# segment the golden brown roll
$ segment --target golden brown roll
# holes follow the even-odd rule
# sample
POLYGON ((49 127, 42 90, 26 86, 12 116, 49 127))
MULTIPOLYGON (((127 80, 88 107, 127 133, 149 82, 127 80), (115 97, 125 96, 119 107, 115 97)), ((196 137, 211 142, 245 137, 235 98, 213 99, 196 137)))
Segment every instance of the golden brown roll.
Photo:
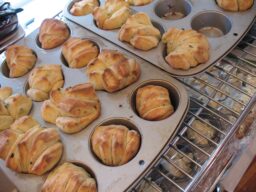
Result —
POLYGON ((97 187, 95 179, 91 177, 91 176, 87 171, 82 168, 71 163, 66 162, 59 166, 50 173, 47 178, 41 190, 41 192, 53 192, 57 191, 66 192, 97 192, 97 187))
POLYGON ((130 14, 129 4, 123 0, 106 0, 106 4, 100 7, 96 7, 93 12, 93 16, 96 23, 99 28, 107 30, 115 29, 119 28, 125 23, 128 18, 130 14))
POLYGON ((126 126, 122 125, 108 125, 106 126, 100 126, 96 128, 93 134, 91 139, 91 143, 92 149, 94 153, 104 164, 112 166, 117 166, 122 165, 126 163, 134 157, 137 153, 139 149, 140 145, 140 136, 138 132, 134 130, 129 130, 126 126))
POLYGON ((68 133, 74 133, 79 131, 83 129, 93 121, 100 115, 100 102, 92 85, 88 83, 80 84, 75 86, 60 90, 55 90, 50 93, 50 99, 45 101, 42 106, 41 111, 42 118, 46 121, 57 125, 63 132, 68 133))
POLYGON ((45 19, 42 23, 39 30, 39 42, 41 43, 41 47, 44 49, 51 49, 56 47, 60 45, 66 41, 69 38, 70 34, 69 30, 66 24, 62 21, 55 19, 45 19))
POLYGON ((103 50, 99 55, 97 59, 90 63, 87 67, 86 71, 91 83, 93 84, 96 90, 105 90, 109 92, 114 92, 126 87, 134 82, 139 78, 140 74, 140 68, 138 64, 134 59, 128 59, 122 54, 116 51, 112 50, 103 50))
POLYGON ((252 6, 254 2, 254 0, 218 0, 216 1, 218 5, 218 6, 225 10, 230 11, 243 11, 247 10, 252 7, 252 6))
POLYGON ((6 166, 13 170, 17 172, 24 173, 29 173, 37 175, 41 175, 53 168, 60 159, 62 154, 63 148, 58 132, 53 128, 41 128, 39 124, 31 117, 22 117, 22 120, 16 120, 19 122, 15 122, 11 129, 6 129, 0 133, 0 158, 5 159, 6 166))
POLYGON ((165 59, 170 66, 175 69, 178 69, 187 70, 190 68, 206 62, 209 60, 209 45, 207 37, 193 30, 182 30, 174 28, 170 28, 162 37, 162 41, 167 44, 167 55, 165 59))
POLYGON ((19 94, 13 94, 12 96, 12 89, 9 87, 4 87, 0 88, 0 131, 4 130, 10 127, 14 120, 19 118, 29 113, 32 107, 32 100, 26 96, 19 94))
POLYGON ((153 26, 147 14, 140 12, 129 17, 126 22, 121 28, 119 32, 119 40, 130 43, 132 46, 138 49, 143 50, 149 50, 157 46, 161 37, 161 34, 159 30, 153 26))
POLYGON ((27 90, 27 94, 32 100, 37 101, 41 101, 45 100, 49 98, 49 93, 50 91, 58 89, 62 87, 64 83, 64 79, 61 67, 60 65, 50 64, 44 64, 44 65, 34 68, 31 72, 29 76, 28 81, 29 89, 27 90))
POLYGON ((152 2, 152 0, 127 0, 127 1, 130 5, 139 6, 146 5, 152 2))
POLYGON ((142 87, 137 90, 136 97, 136 105, 137 113, 138 111, 140 117, 147 120, 161 120, 166 118, 170 116, 174 111, 170 98, 169 93, 167 89, 161 86, 151 85, 147 85, 143 87, 142 87))
POLYGON ((99 52, 98 48, 92 41, 78 38, 71 38, 65 42, 62 49, 62 53, 68 64, 70 68, 80 68, 85 66, 91 61, 97 57, 99 52))
POLYGON ((24 75, 29 71, 32 69, 36 62, 37 58, 33 50, 27 47, 18 45, 13 45, 9 47, 8 47, 5 53, 6 57, 7 66, 8 66, 10 72, 9 73, 9 77, 13 78, 15 77, 19 77, 24 75))
POLYGON ((81 16, 86 15, 92 13, 94 8, 99 6, 99 4, 98 0, 82 0, 80 1, 74 2, 74 3, 70 10, 70 13, 75 16, 81 16))

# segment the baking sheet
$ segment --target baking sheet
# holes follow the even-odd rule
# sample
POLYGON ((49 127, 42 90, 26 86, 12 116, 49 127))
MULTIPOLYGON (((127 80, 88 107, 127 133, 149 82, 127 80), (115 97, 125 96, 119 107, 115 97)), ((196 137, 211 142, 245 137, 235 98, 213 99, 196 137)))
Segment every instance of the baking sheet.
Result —
MULTIPOLYGON (((70 135, 65 134, 58 130, 61 134, 61 138, 64 144, 64 153, 60 163, 66 161, 79 162, 89 167, 93 172, 96 177, 99 192, 116 192, 125 191, 151 164, 166 144, 174 135, 179 125, 185 116, 189 102, 187 93, 183 85, 163 71, 153 66, 149 63, 116 46, 70 21, 65 21, 71 30, 71 36, 91 39, 98 44, 101 49, 109 49, 118 50, 130 57, 135 58, 140 65, 142 73, 140 78, 137 82, 122 90, 111 94, 104 91, 96 91, 101 103, 101 116, 82 131, 78 133, 70 135), (92 132, 96 126, 110 119, 120 121, 127 121, 134 124, 140 133, 142 138, 141 146, 137 155, 125 165, 114 167, 106 166, 100 163, 92 154, 89 144, 89 139, 92 132), (132 102, 131 98, 134 90, 142 84, 147 83, 153 79, 155 84, 169 85, 173 91, 177 93, 178 98, 174 98, 173 102, 176 107, 175 113, 167 119, 153 122, 141 119, 132 109, 132 102)), ((85 73, 85 68, 77 69, 73 69, 69 68, 62 63, 61 56, 61 47, 50 50, 44 50, 37 46, 36 42, 38 31, 38 29, 17 43, 18 44, 27 46, 31 48, 36 52, 38 59, 36 66, 40 66, 46 64, 61 64, 65 79, 64 88, 89 81, 85 73)), ((20 192, 35 191, 39 191, 46 176, 38 176, 16 173, 5 167, 4 161, 0 160, 0 166, 3 171, 16 185, 20 192)), ((1 86, 11 86, 14 90, 14 92, 25 93, 28 74, 22 77, 10 79, 4 75, 3 66, 5 57, 2 53, 0 56, 1 69, 0 82, 1 86)), ((43 102, 33 102, 33 106, 31 114, 34 118, 38 120, 42 126, 51 127, 55 127, 55 125, 44 122, 40 115, 40 108, 43 102)))
MULTIPOLYGON (((242 38, 250 28, 256 16, 256 2, 249 10, 242 12, 227 12, 218 7, 214 0, 209 1, 201 0, 189 0, 185 1, 191 6, 191 11, 189 15, 179 20, 166 20, 161 18, 156 15, 155 11, 157 4, 163 2, 163 0, 159 1, 155 0, 151 3, 144 6, 131 6, 132 12, 145 12, 150 16, 151 20, 160 25, 165 32, 170 28, 173 27, 181 29, 191 29, 191 23, 194 18, 203 13, 216 13, 225 17, 230 21, 231 27, 230 31, 226 35, 216 38, 208 38, 210 46, 210 60, 204 64, 201 64, 188 70, 180 70, 171 68, 166 62, 163 56, 165 46, 161 41, 157 47, 149 51, 142 51, 134 48, 127 43, 122 42, 118 40, 118 35, 119 29, 113 30, 104 30, 100 29, 95 25, 92 14, 84 16, 74 16, 70 14, 69 10, 74 1, 70 1, 63 10, 63 15, 67 18, 73 21, 110 41, 135 54, 145 60, 164 70, 174 76, 191 76, 204 71, 217 61, 225 56, 228 52, 232 50, 235 46, 242 38)), ((105 1, 104 0, 100 0, 100 4, 103 5, 105 1)), ((216 23, 224 21, 216 21, 216 23)))

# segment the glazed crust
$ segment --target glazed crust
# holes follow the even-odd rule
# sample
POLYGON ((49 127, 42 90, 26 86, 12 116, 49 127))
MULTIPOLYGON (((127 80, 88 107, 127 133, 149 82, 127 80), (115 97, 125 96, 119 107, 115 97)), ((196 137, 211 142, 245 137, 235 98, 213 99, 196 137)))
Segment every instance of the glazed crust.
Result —
POLYGON ((138 49, 146 51, 151 49, 157 46, 161 37, 160 31, 152 25, 150 19, 147 14, 143 13, 137 13, 131 16, 130 16, 126 22, 121 28, 119 32, 119 40, 124 41, 129 43, 134 47, 138 49))
POLYGON ((218 6, 225 10, 230 11, 235 11, 233 12, 240 11, 245 11, 252 7, 252 6, 254 2, 254 0, 217 0, 217 2, 218 6))
POLYGON ((94 153, 103 163, 107 165, 114 166, 122 165, 126 163, 134 157, 137 153, 139 149, 140 145, 140 134, 133 130, 129 130, 126 126, 120 125, 108 125, 106 126, 100 126, 96 128, 92 136, 91 140, 92 148, 94 153))
POLYGON ((120 28, 126 21, 128 18, 130 14, 129 4, 123 0, 106 0, 106 4, 100 7, 96 7, 93 12, 93 16, 96 23, 99 28, 102 29, 108 30, 120 28))
POLYGON ((25 173, 29 173, 37 175, 41 175, 53 168, 56 163, 60 160, 62 154, 63 148, 58 132, 53 128, 41 128, 39 124, 33 119, 29 115, 15 121, 11 129, 7 129, 0 133, 0 158, 6 161, 6 166, 13 170, 17 172, 25 173))
POLYGON ((39 30, 39 42, 41 43, 41 47, 44 49, 51 49, 56 47, 60 45, 66 41, 69 37, 70 35, 69 30, 66 24, 62 21, 55 19, 45 19, 42 23, 39 30))
POLYGON ((91 177, 89 173, 82 168, 75 165, 71 163, 66 162, 55 169, 49 174, 41 190, 41 192, 53 192, 57 191, 74 192, 97 192, 97 188, 95 179, 91 177))
POLYGON ((94 43, 89 40, 82 39, 78 38, 71 38, 65 42, 62 49, 62 53, 66 60, 70 68, 79 68, 84 67, 90 62, 97 57, 99 52, 98 48, 94 43))
POLYGON ((62 87, 64 83, 64 78, 62 72, 61 66, 60 65, 50 64, 46 64, 41 66, 40 66, 33 69, 30 74, 28 79, 29 89, 27 90, 27 94, 32 100, 37 101, 41 101, 45 100, 49 98, 49 93, 50 91, 58 89, 62 87))
POLYGON ((105 90, 109 92, 114 92, 124 88, 134 82, 139 78, 140 74, 140 68, 134 59, 128 59, 122 54, 116 51, 108 50, 103 50, 99 55, 97 59, 90 63, 87 67, 86 71, 91 83, 93 84, 96 90, 105 90))
POLYGON ((143 119, 150 120, 161 120, 166 118, 170 116, 174 111, 170 98, 169 93, 167 89, 163 87, 154 85, 149 85, 139 88, 136 94, 136 108, 139 114, 143 119))
POLYGON ((152 2, 152 0, 127 0, 127 1, 130 5, 139 6, 146 5, 152 2))
POLYGON ((208 40, 204 35, 197 32, 193 30, 182 30, 174 28, 170 28, 162 37, 162 41, 167 44, 167 55, 165 59, 170 66, 175 69, 178 69, 187 70, 200 64, 207 62, 209 59, 209 45, 208 40))
POLYGON ((70 11, 71 14, 75 16, 81 16, 86 15, 92 13, 94 8, 99 6, 99 4, 98 0, 80 0, 82 1, 75 2, 71 8, 70 11))
POLYGON ((6 57, 7 66, 8 66, 10 72, 9 73, 9 77, 13 78, 15 77, 19 77, 24 75, 29 71, 32 69, 36 62, 37 58, 32 49, 29 48, 24 46, 17 45, 13 45, 9 47, 8 47, 5 53, 6 57))
POLYGON ((46 121, 57 125, 63 132, 68 133, 74 133, 82 130, 93 121, 100 115, 100 103, 98 99, 94 89, 90 83, 84 83, 86 84, 81 84, 65 89, 52 91, 50 95, 50 99, 45 101, 42 106, 41 111, 42 118, 46 121))

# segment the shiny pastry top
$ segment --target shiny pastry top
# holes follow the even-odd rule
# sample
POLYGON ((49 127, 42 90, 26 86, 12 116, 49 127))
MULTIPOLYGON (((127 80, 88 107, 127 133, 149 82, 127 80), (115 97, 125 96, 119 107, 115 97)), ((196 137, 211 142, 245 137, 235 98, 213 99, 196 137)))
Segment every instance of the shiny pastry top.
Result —
POLYGON ((105 5, 95 8, 93 12, 93 16, 96 23, 99 28, 102 29, 108 30, 120 28, 126 21, 130 14, 129 4, 123 0, 106 0, 106 1, 105 5))
POLYGON ((22 76, 32 69, 35 64, 37 60, 37 58, 33 50, 27 47, 19 45, 12 45, 8 47, 5 53, 6 57, 6 62, 9 69, 9 77, 13 78, 22 76))
POLYGON ((71 38, 65 42, 62 48, 62 53, 68 64, 70 68, 80 68, 85 66, 91 61, 97 57, 99 52, 98 48, 92 41, 84 39, 76 38, 71 38))
POLYGON ((225 10, 230 11, 245 11, 252 7, 252 6, 254 2, 254 0, 218 0, 216 1, 218 5, 218 6, 225 10))
POLYGON ((95 179, 91 177, 91 176, 87 171, 82 168, 71 163, 66 162, 59 166, 50 173, 47 178, 41 190, 41 192, 53 192, 57 191, 64 192, 97 192, 97 187, 95 179))
POLYGON ((174 112, 174 108, 172 105, 170 97, 168 90, 164 87, 155 85, 147 85, 143 87, 142 87, 137 90, 136 97, 136 109, 139 114, 140 117, 147 120, 160 120, 164 119, 168 117, 174 112))
POLYGON ((53 128, 41 128, 39 124, 32 117, 28 116, 24 116, 19 119, 12 125, 10 129, 6 129, 0 133, 0 158, 5 160, 6 166, 14 171, 21 173, 29 173, 37 175, 41 175, 53 168, 60 159, 62 154, 63 148, 58 132, 53 128))
POLYGON ((103 163, 107 165, 114 166, 122 165, 126 163, 134 157, 137 153, 139 149, 140 145, 140 136, 138 132, 133 130, 129 130, 126 126, 122 125, 107 125, 105 126, 100 126, 96 128, 92 136, 91 141, 91 145, 94 153, 102 162, 103 163))
POLYGON ((136 63, 135 59, 126 58, 124 55, 117 51, 111 50, 103 50, 96 59, 87 66, 86 72, 88 76, 90 81, 94 86, 96 90, 105 90, 109 92, 114 92, 120 90, 136 81, 140 75, 140 67, 138 63, 136 63))
POLYGON ((41 108, 41 112, 42 118, 46 121, 57 125, 63 132, 68 133, 74 133, 79 131, 83 129, 93 121, 100 115, 100 103, 95 91, 92 85, 88 83, 84 83, 86 84, 81 84, 77 85, 64 89, 55 90, 50 93, 50 99, 45 101, 44 102, 41 108))
POLYGON ((127 0, 127 1, 130 5, 139 6, 146 5, 152 2, 152 0, 127 0))
POLYGON ((94 8, 99 6, 99 4, 98 0, 83 0, 75 2, 74 3, 71 8, 70 11, 71 14, 75 16, 81 16, 86 15, 92 13, 94 8))
POLYGON ((32 107, 32 100, 26 96, 25 95, 17 94, 13 94, 12 96, 12 89, 9 87, 1 87, 0 90, 0 131, 4 130, 10 127, 10 126, 14 121, 14 120, 19 118, 29 113, 32 107))
POLYGON ((142 50, 149 50, 157 46, 161 37, 161 34, 159 30, 153 26, 150 19, 147 14, 141 12, 133 15, 128 18, 126 22, 121 28, 119 32, 119 40, 124 41, 129 43, 136 48, 142 50))
POLYGON ((62 87, 64 83, 64 78, 62 72, 61 66, 60 65, 50 64, 44 64, 44 65, 34 68, 29 75, 28 82, 28 86, 27 94, 32 100, 37 101, 41 101, 45 100, 49 98, 49 93, 50 91, 58 89, 62 87))
POLYGON ((56 47, 60 45, 66 41, 69 38, 70 34, 69 30, 66 24, 62 21, 55 19, 45 19, 42 23, 39 30, 39 39, 38 39, 41 45, 41 48, 46 49, 51 49, 56 47))
POLYGON ((178 69, 187 70, 200 64, 204 63, 208 61, 210 56, 209 49, 209 43, 207 37, 202 34, 197 32, 198 31, 190 30, 182 30, 174 28, 170 28, 162 37, 162 41, 167 44, 167 55, 165 59, 170 66, 175 69, 178 69))

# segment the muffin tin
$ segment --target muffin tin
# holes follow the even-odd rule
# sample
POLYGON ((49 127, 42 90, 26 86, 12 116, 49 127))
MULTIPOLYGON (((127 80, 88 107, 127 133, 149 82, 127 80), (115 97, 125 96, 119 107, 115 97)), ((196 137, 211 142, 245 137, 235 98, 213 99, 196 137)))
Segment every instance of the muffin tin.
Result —
MULTIPOLYGON (((70 21, 64 19, 71 31, 71 36, 89 39, 97 44, 100 48, 100 50, 107 49, 117 50, 124 54, 130 58, 135 58, 140 65, 141 69, 141 75, 138 81, 124 89, 114 93, 108 93, 104 91, 97 91, 97 95, 101 103, 101 113, 100 117, 83 130, 78 133, 70 135, 65 134, 58 129, 61 135, 61 138, 64 145, 64 153, 59 164, 66 161, 75 162, 81 165, 85 168, 89 168, 89 171, 96 179, 99 192, 117 192, 124 191, 149 168, 150 168, 169 140, 173 138, 185 116, 189 105, 189 98, 185 89, 182 84, 163 71, 117 46, 92 33, 78 25, 70 21), (127 163, 121 166, 113 167, 104 165, 93 155, 90 145, 90 138, 96 126, 111 123, 122 124, 127 126, 131 129, 135 129, 141 134, 141 144, 140 149, 136 156, 127 163), (134 96, 138 88, 147 84, 160 85, 165 87, 169 90, 171 99, 176 111, 169 117, 160 121, 148 121, 139 117, 136 112, 134 96)), ((64 88, 89 81, 85 73, 85 68, 77 69, 68 68, 62 60, 61 51, 61 46, 50 50, 46 50, 42 49, 38 46, 36 41, 39 30, 38 29, 18 42, 17 44, 28 46, 36 52, 38 59, 35 67, 47 64, 60 64, 62 68, 65 80, 64 88)), ((41 177, 32 175, 16 173, 6 167, 4 161, 0 159, 0 168, 7 176, 16 185, 20 192, 31 191, 39 191, 47 175, 41 177)), ((26 94, 28 76, 30 72, 24 76, 19 78, 10 78, 6 77, 5 56, 1 53, 0 58, 1 65, 0 68, 1 73, 0 78, 0 82, 1 86, 11 86, 15 92, 26 94)), ((56 127, 55 125, 44 122, 40 114, 40 109, 43 102, 33 102, 32 110, 30 114, 43 126, 48 127, 56 127)))
MULTIPOLYGON (((199 73, 205 70, 227 54, 242 38, 250 28, 256 15, 256 2, 249 10, 242 12, 228 12, 221 9, 214 0, 207 1, 203 0, 161 0, 159 1, 155 0, 151 3, 144 6, 131 6, 131 8, 133 13, 140 12, 144 12, 149 15, 153 23, 162 33, 167 31, 169 28, 174 27, 181 29, 192 29, 206 33, 213 37, 208 37, 210 45, 210 60, 204 64, 201 64, 188 70, 180 70, 171 68, 164 59, 165 55, 165 46, 161 41, 158 46, 158 47, 148 51, 143 51, 133 48, 130 44, 119 41, 118 36, 119 29, 115 30, 103 30, 98 28, 95 24, 92 14, 84 16, 72 16, 69 11, 74 1, 69 2, 64 9, 63 13, 65 17, 73 21, 97 34, 114 43, 131 52, 162 69, 174 76, 191 76, 199 73), (170 8, 175 12, 182 13, 185 17, 175 20, 169 20, 161 18, 170 8)), ((100 0, 100 5, 104 5, 104 0, 100 0)))

